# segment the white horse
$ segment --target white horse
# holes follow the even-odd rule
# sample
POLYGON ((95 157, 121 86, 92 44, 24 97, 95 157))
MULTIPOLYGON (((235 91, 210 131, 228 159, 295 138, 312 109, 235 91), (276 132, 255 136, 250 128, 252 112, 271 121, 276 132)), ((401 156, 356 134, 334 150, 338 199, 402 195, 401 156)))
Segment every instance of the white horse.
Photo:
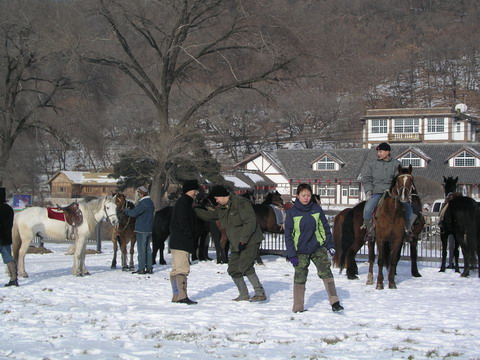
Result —
POLYGON ((95 234, 95 228, 98 223, 106 219, 114 226, 118 226, 118 219, 116 213, 116 205, 110 197, 100 198, 94 198, 92 197, 77 201, 83 216, 83 222, 74 229, 66 222, 48 218, 47 209, 43 207, 29 207, 15 215, 12 233, 13 241, 12 245, 14 258, 17 264, 18 271, 18 275, 24 277, 29 277, 25 270, 25 256, 30 246, 31 242, 35 237, 48 238, 61 241, 67 239, 67 233, 75 232, 75 251, 73 255, 73 266, 72 271, 73 275, 78 276, 89 275, 85 265, 86 247, 87 239, 91 236, 95 234))

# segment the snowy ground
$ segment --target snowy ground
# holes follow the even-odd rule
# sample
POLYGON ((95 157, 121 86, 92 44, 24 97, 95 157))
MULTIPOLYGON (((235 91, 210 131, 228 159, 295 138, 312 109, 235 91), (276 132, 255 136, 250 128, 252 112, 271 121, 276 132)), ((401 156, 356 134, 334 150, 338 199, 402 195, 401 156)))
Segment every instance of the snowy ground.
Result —
MULTIPOLYGON (((265 266, 258 266, 257 270, 269 296, 265 303, 231 302, 237 293, 224 265, 209 262, 193 263, 189 280, 189 296, 200 303, 195 306, 170 303, 169 265, 156 267, 153 276, 138 275, 111 269, 112 249, 110 243, 103 243, 103 254, 87 255, 87 266, 92 276, 80 278, 71 276, 72 257, 65 254, 68 245, 46 244, 53 254, 27 254, 26 268, 30 275, 29 279, 20 279, 20 288, 0 288, 0 359, 121 359, 125 360, 146 359, 480 359, 480 280, 476 275, 466 280, 454 272, 438 273, 438 267, 420 267, 423 278, 411 278, 409 271, 409 262, 401 262, 398 272, 397 290, 379 290, 365 285, 367 266, 364 262, 359 266, 361 281, 350 281, 334 270, 339 295, 345 311, 339 314, 331 312, 323 286, 312 268, 307 285, 306 304, 307 312, 297 314, 291 313, 293 268, 282 257, 264 256, 265 266)), ((9 280, 2 271, 0 278, 2 284, 9 280)))

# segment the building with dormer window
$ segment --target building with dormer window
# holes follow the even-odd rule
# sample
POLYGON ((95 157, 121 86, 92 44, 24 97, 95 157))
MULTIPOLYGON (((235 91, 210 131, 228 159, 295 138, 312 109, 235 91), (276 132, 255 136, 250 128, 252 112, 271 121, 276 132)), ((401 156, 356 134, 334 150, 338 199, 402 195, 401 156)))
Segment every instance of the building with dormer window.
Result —
POLYGON ((322 204, 342 205, 351 206, 364 199, 364 192, 361 184, 362 172, 368 163, 376 158, 375 146, 381 142, 389 142, 392 147, 392 156, 400 160, 404 167, 412 164, 414 176, 426 178, 442 184, 444 177, 459 176, 458 191, 475 198, 480 198, 480 144, 476 141, 479 124, 476 118, 450 108, 436 108, 432 109, 393 109, 367 110, 366 116, 362 118, 364 139, 362 148, 334 149, 277 150, 260 152, 238 163, 235 167, 262 172, 276 184, 276 189, 288 200, 294 197, 298 184, 303 182, 311 184, 314 192, 320 195, 322 204))

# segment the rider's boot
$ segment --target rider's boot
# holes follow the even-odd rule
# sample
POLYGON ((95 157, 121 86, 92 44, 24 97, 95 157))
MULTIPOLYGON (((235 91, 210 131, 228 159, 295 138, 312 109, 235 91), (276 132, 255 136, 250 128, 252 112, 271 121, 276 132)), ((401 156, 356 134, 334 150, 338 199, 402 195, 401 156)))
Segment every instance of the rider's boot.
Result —
POLYGON ((372 219, 367 220, 366 218, 364 221, 364 223, 366 230, 365 240, 369 242, 374 242, 374 235, 375 237, 373 226, 372 219))
POLYGON ((407 225, 405 231, 405 235, 404 237, 406 242, 412 242, 413 240, 413 227, 416 220, 418 216, 417 215, 413 213, 410 218, 409 220, 408 218, 407 225))

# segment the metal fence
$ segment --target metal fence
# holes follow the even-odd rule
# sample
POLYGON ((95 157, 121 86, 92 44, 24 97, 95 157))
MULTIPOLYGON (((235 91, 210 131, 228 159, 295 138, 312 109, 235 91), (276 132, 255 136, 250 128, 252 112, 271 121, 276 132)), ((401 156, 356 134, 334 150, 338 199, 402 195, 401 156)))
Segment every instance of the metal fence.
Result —
MULTIPOLYGON (((439 266, 441 262, 441 253, 442 247, 438 225, 437 227, 436 223, 438 218, 435 216, 426 216, 426 223, 435 225, 426 225, 420 236, 417 246, 418 257, 417 261, 421 263, 425 266, 439 266)), ((262 243, 262 254, 272 254, 285 256, 286 252, 283 234, 278 234, 264 233, 265 240, 262 243)), ((401 260, 410 260, 410 247, 408 243, 404 243, 401 253, 401 260)), ((357 258, 362 259, 368 258, 368 245, 364 245, 357 254, 357 258)), ((459 262, 463 264, 463 257, 460 250, 460 257, 459 262)), ((328 217, 332 226, 334 215, 328 217)))

